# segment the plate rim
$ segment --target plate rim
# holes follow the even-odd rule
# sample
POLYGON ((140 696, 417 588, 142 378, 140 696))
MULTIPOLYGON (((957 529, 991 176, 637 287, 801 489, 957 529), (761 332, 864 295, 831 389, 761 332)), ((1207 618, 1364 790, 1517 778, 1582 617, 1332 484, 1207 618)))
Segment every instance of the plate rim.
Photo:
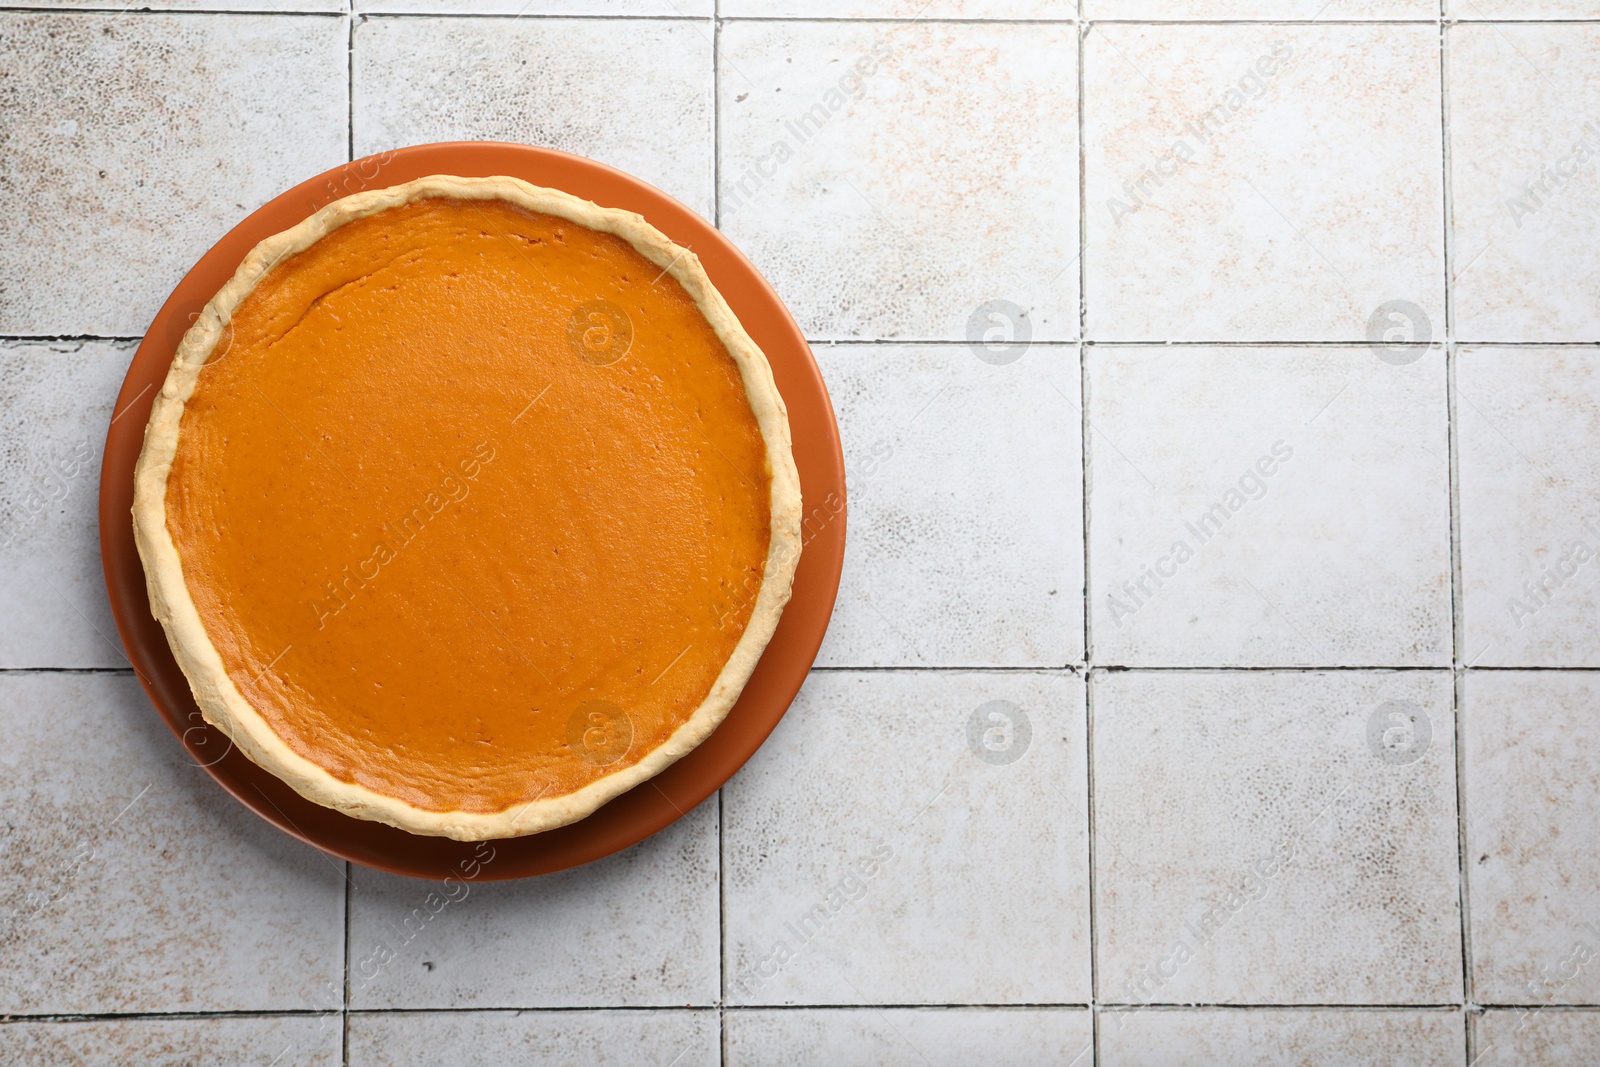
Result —
POLYGON ((238 221, 199 258, 169 294, 138 344, 114 404, 103 451, 98 510, 102 564, 113 614, 126 656, 152 705, 192 760, 244 806, 289 835, 342 859, 377 870, 419 878, 493 881, 553 873, 614 854, 666 828, 718 790, 752 756, 783 717, 813 664, 829 625, 842 572, 846 521, 845 466, 837 420, 819 366, 801 330, 771 284, 716 226, 660 189, 606 164, 551 148, 497 141, 456 141, 414 145, 354 159, 290 187, 238 221), (705 742, 665 770, 570 826, 525 837, 472 843, 416 836, 315 805, 248 760, 202 718, 160 626, 150 614, 144 571, 134 544, 130 511, 134 471, 152 400, 187 325, 260 239, 281 231, 341 196, 434 173, 505 174, 639 213, 681 245, 694 248, 717 286, 771 361, 794 426, 798 398, 805 423, 795 434, 796 463, 801 468, 804 549, 796 575, 794 596, 734 709, 705 742))

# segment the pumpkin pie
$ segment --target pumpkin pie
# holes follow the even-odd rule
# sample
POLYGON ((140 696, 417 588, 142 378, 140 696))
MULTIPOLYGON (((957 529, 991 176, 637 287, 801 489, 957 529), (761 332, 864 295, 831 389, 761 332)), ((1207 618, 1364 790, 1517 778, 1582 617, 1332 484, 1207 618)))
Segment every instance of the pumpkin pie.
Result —
POLYGON ((133 522, 153 607, 203 714, 251 759, 318 804, 418 833, 472 841, 536 833, 573 822, 666 768, 705 739, 729 712, 779 622, 800 553, 800 494, 785 408, 769 365, 694 256, 635 215, 511 178, 432 177, 345 197, 256 247, 184 336, 152 412, 137 469, 133 522))

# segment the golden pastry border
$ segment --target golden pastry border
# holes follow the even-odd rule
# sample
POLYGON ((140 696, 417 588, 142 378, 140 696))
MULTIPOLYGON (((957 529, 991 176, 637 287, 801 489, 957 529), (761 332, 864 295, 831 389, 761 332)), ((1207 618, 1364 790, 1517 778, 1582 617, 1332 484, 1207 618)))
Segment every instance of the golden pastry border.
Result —
POLYGON ((703 742, 731 710, 771 637, 789 598, 801 548, 801 495, 787 413, 765 355, 746 332, 693 253, 673 242, 637 213, 600 206, 566 193, 505 176, 471 178, 435 175, 383 189, 362 191, 329 204, 304 221, 258 243, 184 336, 151 413, 135 473, 133 519, 136 544, 144 566, 153 616, 160 622, 205 720, 219 728, 246 756, 315 803, 416 834, 472 841, 520 836, 550 830, 582 819, 610 800, 654 776, 703 742), (236 309, 274 265, 348 222, 420 199, 441 198, 500 200, 620 237, 684 286, 737 364, 766 447, 771 473, 771 538, 763 580, 748 625, 702 705, 662 744, 638 762, 565 795, 539 798, 495 813, 434 812, 340 779, 290 748, 237 689, 204 627, 184 579, 182 561, 166 525, 165 491, 178 441, 182 413, 203 368, 236 309))

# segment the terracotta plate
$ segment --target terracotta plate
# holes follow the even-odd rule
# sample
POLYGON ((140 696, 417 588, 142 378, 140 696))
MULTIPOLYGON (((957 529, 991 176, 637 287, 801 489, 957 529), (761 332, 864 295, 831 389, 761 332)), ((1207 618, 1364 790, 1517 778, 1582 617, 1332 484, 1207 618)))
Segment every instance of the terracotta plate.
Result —
POLYGON ((254 212, 218 242, 189 272, 160 310, 133 359, 114 411, 105 447, 100 499, 101 547, 110 601, 127 653, 155 707, 194 760, 240 801, 285 832, 337 856, 374 868, 424 878, 506 879, 551 872, 594 860, 636 843, 679 818, 715 791, 756 751, 781 718, 811 667, 830 618, 842 567, 845 533, 844 467, 838 430, 823 380, 799 329, 776 294, 752 265, 708 222, 658 189, 602 164, 557 151, 513 144, 460 142, 417 146, 358 160, 300 184, 254 212), (257 241, 290 227, 335 198, 436 173, 470 176, 511 175, 610 206, 636 210, 676 242, 697 252, 713 280, 768 357, 788 407, 804 498, 804 547, 792 600, 739 702, 712 736, 676 765, 579 822, 547 833, 492 843, 492 860, 483 846, 415 836, 312 804, 243 756, 217 730, 205 724, 151 609, 130 523, 134 470, 150 408, 184 332, 257 241))

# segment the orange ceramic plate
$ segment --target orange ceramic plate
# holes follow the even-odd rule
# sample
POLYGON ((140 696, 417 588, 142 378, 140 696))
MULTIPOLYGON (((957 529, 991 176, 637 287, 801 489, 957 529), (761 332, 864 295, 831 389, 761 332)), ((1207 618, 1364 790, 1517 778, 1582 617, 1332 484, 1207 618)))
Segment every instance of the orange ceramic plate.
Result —
POLYGON ((603 165, 553 150, 499 143, 452 143, 419 146, 358 160, 297 186, 250 215, 208 252, 182 281, 158 314, 133 360, 115 409, 106 444, 100 503, 102 553, 111 605, 130 659, 157 709, 196 761, 247 806, 285 831, 335 855, 381 870, 421 877, 514 878, 564 869, 623 849, 664 827, 709 796, 752 755, 783 715, 812 663, 830 618, 842 564, 845 526, 843 461, 837 428, 821 375, 798 328, 764 278, 709 223, 657 189, 603 165), (577 823, 543 834, 476 845, 416 836, 313 804, 244 757, 203 720, 151 610, 131 526, 132 477, 154 393, 164 379, 179 340, 197 314, 259 240, 291 227, 334 198, 438 173, 478 176, 504 174, 640 213, 675 242, 692 249, 770 362, 788 408, 804 501, 804 549, 796 576, 794 596, 738 703, 714 734, 671 768, 577 823))

